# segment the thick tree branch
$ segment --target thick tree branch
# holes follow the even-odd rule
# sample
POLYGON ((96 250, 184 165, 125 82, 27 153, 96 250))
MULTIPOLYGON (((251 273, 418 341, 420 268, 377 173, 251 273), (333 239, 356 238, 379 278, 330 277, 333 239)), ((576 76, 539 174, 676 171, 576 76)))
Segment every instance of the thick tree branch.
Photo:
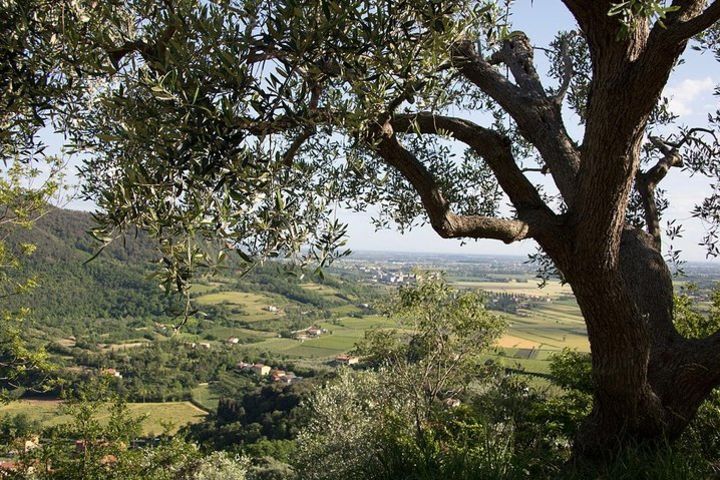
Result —
MULTIPOLYGON (((572 204, 575 194, 575 177, 579 169, 580 161, 579 152, 567 133, 563 124, 560 107, 544 94, 540 95, 534 89, 528 90, 513 84, 500 74, 491 63, 481 57, 475 50, 472 42, 461 42, 455 45, 454 54, 455 65, 465 77, 497 102, 515 120, 522 135, 536 147, 549 167, 552 176, 566 203, 572 204)), ((530 72, 523 82, 528 85, 534 84, 530 72)))
POLYGON ((640 173, 636 179, 636 188, 639 193, 641 200, 647 232, 652 236, 655 248, 660 251, 662 246, 661 242, 662 238, 660 223, 660 217, 656 202, 655 191, 655 186, 645 179, 644 175, 640 173))
POLYGON ((582 166, 577 178, 578 197, 570 212, 577 234, 575 245, 577 255, 593 255, 589 252, 604 252, 596 257, 602 260, 593 268, 615 270, 618 264, 621 234, 625 224, 626 207, 639 166, 639 154, 647 121, 660 96, 672 69, 685 45, 680 45, 658 50, 658 44, 648 37, 647 23, 630 32, 627 40, 605 44, 593 54, 593 75, 587 109, 585 135, 583 145, 582 166))
POLYGON ((672 60, 673 64, 678 55, 686 48, 688 40, 694 36, 709 28, 720 19, 720 0, 714 0, 710 6, 705 9, 706 0, 675 0, 672 5, 680 8, 676 11, 669 13, 664 25, 656 24, 650 33, 645 51, 638 65, 638 71, 657 71, 667 69, 667 60, 672 60))
POLYGON ((316 130, 314 127, 305 127, 300 133, 293 141, 283 156, 282 163, 288 167, 292 166, 295 157, 304 143, 308 140, 315 134, 316 130))
POLYGON ((139 53, 145 61, 152 65, 161 57, 166 48, 167 44, 177 32, 177 27, 174 23, 168 25, 161 33, 152 45, 140 40, 130 42, 129 41, 118 47, 105 49, 115 69, 117 69, 120 63, 125 56, 134 53, 139 53))
POLYGON ((518 86, 525 91, 536 95, 541 98, 545 96, 545 92, 534 64, 534 55, 533 48, 528 37, 523 32, 515 32, 510 38, 503 42, 502 48, 493 54, 487 61, 492 65, 496 65, 500 63, 507 65, 515 80, 518 86))
POLYGON ((452 212, 449 203, 444 197, 432 175, 416 157, 399 143, 389 122, 381 126, 377 125, 370 139, 375 150, 385 163, 399 171, 418 193, 432 225, 436 232, 444 238, 478 238, 497 239, 507 243, 512 243, 532 236, 531 224, 522 220, 496 218, 476 215, 461 216, 452 212))
POLYGON ((582 25, 595 20, 604 12, 606 14, 610 7, 611 2, 606 0, 561 0, 573 15, 580 25, 582 25))
POLYGON ((703 128, 694 128, 687 131, 680 140, 673 142, 650 135, 649 140, 658 151, 663 155, 654 166, 645 172, 639 172, 636 176, 636 187, 641 196, 646 224, 648 232, 653 237, 656 248, 660 251, 661 245, 661 232, 657 207, 655 199, 655 191, 657 186, 666 176, 672 167, 683 167, 684 163, 679 150, 694 137, 697 132, 713 134, 713 131, 703 128))
POLYGON ((703 400, 709 392, 720 385, 720 331, 719 331, 708 337, 701 339, 691 339, 686 341, 686 346, 684 358, 685 362, 683 376, 688 379, 687 385, 691 387, 697 391, 688 392, 688 397, 696 397, 703 400))
POLYGON ((603 45, 607 46, 610 42, 621 43, 616 41, 616 35, 619 25, 615 19, 608 16, 608 12, 614 2, 610 0, 562 0, 562 1, 575 18, 581 30, 587 38, 591 51, 594 52, 603 45))
POLYGON ((675 3, 684 3, 679 12, 678 20, 667 27, 665 36, 669 41, 676 42, 683 42, 711 27, 720 19, 720 0, 714 0, 706 9, 702 10, 706 2, 704 0, 676 2, 675 3))
POLYGON ((482 127, 468 120, 425 112, 414 114, 394 115, 391 120, 392 127, 397 132, 429 134, 450 133, 456 139, 468 145, 485 160, 495 175, 502 189, 508 196, 513 204, 519 211, 525 209, 548 209, 534 186, 521 172, 512 155, 510 140, 497 132, 482 127))

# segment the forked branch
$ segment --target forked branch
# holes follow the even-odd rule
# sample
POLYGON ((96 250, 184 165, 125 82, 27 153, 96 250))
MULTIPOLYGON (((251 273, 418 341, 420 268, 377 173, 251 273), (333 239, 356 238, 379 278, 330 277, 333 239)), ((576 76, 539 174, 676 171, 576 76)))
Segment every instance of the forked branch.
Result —
POLYGON ((720 0, 715 0, 704 10, 699 11, 705 3, 704 1, 699 1, 681 2, 688 4, 679 11, 680 15, 680 19, 675 23, 668 27, 666 34, 668 39, 675 42, 687 40, 713 26, 720 18, 720 0), (696 15, 693 14, 697 11, 700 12, 696 15), (689 14, 691 18, 686 18, 689 14))
POLYGON ((487 61, 492 65, 496 65, 502 63, 507 65, 515 80, 518 86, 527 92, 536 95, 541 98, 545 96, 545 92, 534 64, 534 57, 533 48, 527 35, 522 32, 516 32, 503 42, 501 49, 494 53, 487 61))
POLYGON ((443 195, 435 179, 418 158, 400 144, 390 123, 374 127, 370 139, 376 152, 386 164, 396 169, 412 186, 419 195, 432 226, 442 238, 484 238, 501 240, 506 243, 512 243, 532 236, 532 227, 530 223, 517 219, 507 219, 476 215, 458 215, 452 212, 450 204, 443 195))
MULTIPOLYGON (((512 83, 501 74, 491 62, 483 58, 476 50, 472 42, 461 42, 455 45, 453 58, 457 68, 468 80, 493 99, 513 118, 523 136, 536 147, 548 166, 554 181, 567 204, 572 204, 575 194, 575 180, 580 164, 580 155, 577 148, 565 130, 560 107, 543 93, 537 91, 538 86, 532 72, 524 73, 516 72, 523 84, 534 85, 530 91, 512 83)), ((520 69, 522 64, 527 62, 528 57, 524 56, 522 61, 516 60, 515 68, 520 69)))
POLYGON ((683 167, 683 161, 678 149, 687 141, 688 136, 679 142, 675 143, 665 141, 656 136, 650 136, 649 139, 653 146, 660 151, 663 155, 654 166, 645 172, 638 172, 635 181, 636 187, 640 195, 642 203, 647 231, 653 238, 655 246, 658 251, 661 249, 661 237, 660 216, 656 201, 655 193, 657 186, 666 176, 672 167, 683 167))
POLYGON ((415 133, 424 134, 440 134, 447 133, 472 148, 479 156, 483 158, 495 175, 501 187, 518 211, 529 209, 540 209, 549 210, 534 186, 522 173, 515 161, 511 149, 511 143, 509 139, 496 131, 484 128, 468 120, 464 119, 434 114, 429 112, 420 112, 415 114, 397 114, 392 117, 391 124, 395 131, 411 134, 415 133))

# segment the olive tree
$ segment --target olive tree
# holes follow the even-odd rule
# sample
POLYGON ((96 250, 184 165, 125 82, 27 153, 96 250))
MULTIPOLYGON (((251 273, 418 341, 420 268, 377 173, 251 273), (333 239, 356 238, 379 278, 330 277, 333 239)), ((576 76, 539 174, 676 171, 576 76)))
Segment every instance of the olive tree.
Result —
MULTIPOLYGON (((717 177, 715 126, 719 114, 711 113, 708 125, 673 129, 674 119, 661 95, 677 62, 694 37, 702 36, 699 48, 716 48, 720 2, 701 0, 648 1, 562 0, 576 22, 575 31, 561 32, 547 49, 552 65, 549 78, 537 71, 531 39, 508 23, 504 1, 259 0, 136 0, 106 3, 89 13, 90 43, 98 54, 93 69, 111 72, 109 86, 91 98, 91 107, 75 121, 76 143, 93 154, 84 168, 87 193, 102 208, 100 237, 109 239, 118 228, 137 224, 162 240, 167 284, 185 290, 194 266, 215 263, 230 249, 247 259, 255 255, 291 255, 305 245, 321 264, 340 242, 344 231, 333 216, 337 206, 359 210, 378 206, 377 226, 396 225, 401 231, 426 222, 443 238, 492 239, 508 243, 532 239, 541 247, 540 262, 572 285, 586 323, 592 351, 594 407, 574 445, 579 456, 603 454, 629 442, 678 437, 720 379, 720 332, 703 339, 686 339, 674 329, 672 277, 661 251, 661 214, 667 202, 658 187, 666 176, 681 168, 717 177), (583 125, 581 139, 570 135, 563 117, 570 110, 583 125), (513 207, 509 214, 500 208, 505 197, 513 207)), ((712 224, 719 219, 717 192, 694 212, 712 224)), ((713 244, 712 228, 706 243, 713 244)))

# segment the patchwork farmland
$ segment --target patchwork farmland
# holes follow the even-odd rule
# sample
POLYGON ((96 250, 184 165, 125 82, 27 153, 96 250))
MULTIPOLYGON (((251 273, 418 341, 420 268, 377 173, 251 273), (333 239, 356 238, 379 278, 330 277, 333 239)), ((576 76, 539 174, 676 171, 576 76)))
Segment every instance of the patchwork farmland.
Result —
POLYGON ((455 284, 464 288, 478 289, 493 294, 505 294, 516 297, 520 306, 515 312, 504 312, 509 325, 505 334, 497 343, 494 350, 488 354, 488 357, 509 367, 523 369, 530 372, 547 373, 549 359, 552 354, 566 348, 586 352, 590 352, 586 329, 581 313, 570 288, 557 281, 548 281, 544 288, 540 288, 535 280, 525 281, 512 280, 504 282, 460 281, 455 284))
MULTIPOLYGON (((319 336, 299 339, 287 334, 280 335, 281 326, 289 322, 288 311, 304 312, 305 304, 282 295, 265 292, 246 292, 229 290, 230 283, 216 282, 210 286, 198 286, 196 300, 200 306, 213 306, 223 309, 232 323, 213 327, 207 331, 219 340, 235 337, 240 339, 238 349, 248 355, 266 355, 291 361, 301 361, 313 363, 326 363, 338 355, 350 351, 369 329, 402 328, 394 320, 367 312, 358 304, 361 300, 332 286, 308 282, 299 285, 304 290, 334 303, 327 310, 326 318, 308 319, 301 328, 314 325, 323 331, 319 336)), ((502 311, 508 322, 508 328, 505 334, 487 354, 488 358, 507 366, 542 373, 547 372, 548 360, 553 353, 568 348, 584 351, 589 351, 585 328, 579 309, 569 288, 555 281, 548 282, 544 288, 538 288, 537 282, 524 276, 504 281, 495 278, 489 281, 473 280, 467 277, 453 282, 458 288, 483 290, 489 295, 505 295, 517 300, 518 307, 514 312, 502 311)))

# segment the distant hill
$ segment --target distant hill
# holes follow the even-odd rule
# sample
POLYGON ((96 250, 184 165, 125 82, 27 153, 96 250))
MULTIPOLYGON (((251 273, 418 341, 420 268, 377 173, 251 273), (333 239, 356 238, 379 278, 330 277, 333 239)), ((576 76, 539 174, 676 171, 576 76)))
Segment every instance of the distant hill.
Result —
MULTIPOLYGON (((21 242, 29 242, 37 245, 37 250, 31 259, 31 263, 73 262, 84 262, 88 260, 97 252, 100 245, 88 232, 96 226, 92 214, 87 212, 53 208, 46 215, 39 219, 31 229, 16 229, 7 241, 12 245, 21 242)), ((154 242, 141 232, 136 235, 129 235, 111 244, 103 250, 100 258, 140 264, 149 262, 157 258, 157 251, 154 242)))
MULTIPOLYGON (((23 269, 17 273, 19 277, 35 276, 40 286, 28 294, 9 300, 10 307, 31 306, 33 322, 27 329, 33 336, 48 339, 75 337, 98 343, 142 336, 150 340, 155 338, 154 332, 158 323, 174 323, 174 312, 180 311, 180 298, 165 294, 151 276, 155 272, 153 263, 159 256, 155 242, 142 232, 117 240, 93 258, 100 245, 88 232, 95 226, 91 213, 54 208, 30 229, 18 229, 6 240, 9 248, 19 248, 20 243, 32 243, 38 248, 33 255, 23 262, 23 269)), ((338 294, 329 295, 301 286, 299 278, 282 272, 279 264, 272 262, 257 267, 247 275, 240 275, 229 262, 228 269, 223 272, 223 282, 204 286, 208 289, 266 293, 280 296, 297 305, 305 305, 304 309, 326 309, 352 303, 348 298, 367 293, 358 283, 340 281, 332 276, 315 280, 336 289, 338 294)), ((213 310, 214 316, 229 315, 222 306, 205 305, 203 310, 213 310)))
POLYGON ((21 298, 11 299, 10 306, 29 305, 40 327, 78 328, 82 330, 99 319, 121 319, 127 317, 148 319, 167 316, 168 304, 173 301, 158 289, 157 283, 148 278, 151 268, 151 262, 157 257, 154 242, 145 235, 128 236, 110 245, 96 258, 88 262, 100 246, 88 233, 94 226, 93 216, 86 212, 58 209, 53 209, 30 229, 18 229, 8 238, 7 243, 10 248, 16 248, 19 243, 34 243, 37 247, 36 252, 24 262, 23 275, 36 275, 40 286, 21 298))

